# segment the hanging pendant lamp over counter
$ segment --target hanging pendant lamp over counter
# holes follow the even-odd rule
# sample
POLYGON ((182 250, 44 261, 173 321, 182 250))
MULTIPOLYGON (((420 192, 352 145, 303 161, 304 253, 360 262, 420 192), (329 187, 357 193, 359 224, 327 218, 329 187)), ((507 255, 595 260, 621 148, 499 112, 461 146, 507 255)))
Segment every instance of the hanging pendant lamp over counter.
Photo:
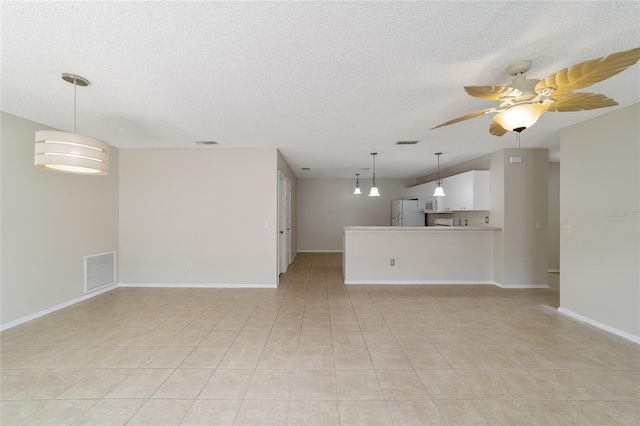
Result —
POLYGON ((446 196, 446 195, 443 190, 442 185, 442 181, 440 178, 439 173, 440 169, 439 164, 439 158, 442 153, 435 153, 438 159, 438 165, 437 174, 436 187, 433 196, 446 196))
POLYGON ((362 194, 360 189, 359 180, 359 173, 357 173, 356 176, 356 184, 355 189, 353 194, 356 195, 360 195, 362 194))
POLYGON ((369 196, 380 196, 380 194, 376 185, 375 164, 375 157, 378 153, 370 153, 373 157, 373 172, 372 187, 370 191, 369 196))
POLYGON ((74 85, 74 133, 59 131, 37 131, 35 135, 35 150, 34 165, 42 169, 77 174, 100 175, 107 175, 109 171, 109 154, 110 146, 102 140, 87 136, 76 134, 76 123, 77 101, 76 91, 78 86, 84 87, 89 85, 89 81, 82 77, 74 74, 62 73, 62 79, 74 85))

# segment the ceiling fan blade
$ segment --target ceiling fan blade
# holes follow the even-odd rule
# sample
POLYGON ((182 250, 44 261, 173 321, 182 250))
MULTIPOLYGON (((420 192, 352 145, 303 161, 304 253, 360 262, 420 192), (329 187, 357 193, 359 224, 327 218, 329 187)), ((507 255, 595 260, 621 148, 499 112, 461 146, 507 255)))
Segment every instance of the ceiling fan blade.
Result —
POLYGON ((490 133, 493 135, 498 136, 502 136, 507 133, 507 130, 505 129, 499 124, 494 119, 492 123, 489 128, 490 133))
POLYGON ((464 116, 459 117, 446 122, 439 125, 430 129, 431 130, 464 121, 469 119, 495 111, 495 108, 489 108, 487 109, 468 114, 464 116))
POLYGON ((589 110, 614 106, 619 104, 616 101, 602 94, 586 93, 568 93, 554 98, 556 101, 548 106, 548 111, 563 112, 589 110))
POLYGON ((520 90, 511 87, 505 86, 465 86, 464 88, 467 93, 471 96, 483 99, 490 100, 496 100, 496 101, 505 96, 512 96, 516 97, 522 94, 520 90))
POLYGON ((535 87, 536 93, 546 88, 555 88, 554 94, 565 93, 586 87, 607 79, 623 71, 627 68, 635 64, 640 58, 640 47, 626 51, 614 53, 606 57, 583 62, 564 69, 541 80, 535 87))

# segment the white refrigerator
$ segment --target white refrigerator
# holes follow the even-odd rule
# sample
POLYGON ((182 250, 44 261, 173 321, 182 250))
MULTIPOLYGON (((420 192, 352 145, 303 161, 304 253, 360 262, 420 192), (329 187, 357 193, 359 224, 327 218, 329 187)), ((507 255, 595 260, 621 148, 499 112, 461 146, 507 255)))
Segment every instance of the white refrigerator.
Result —
POLYGON ((391 226, 425 226, 425 214, 418 210, 418 200, 393 200, 392 203, 391 222, 391 226))

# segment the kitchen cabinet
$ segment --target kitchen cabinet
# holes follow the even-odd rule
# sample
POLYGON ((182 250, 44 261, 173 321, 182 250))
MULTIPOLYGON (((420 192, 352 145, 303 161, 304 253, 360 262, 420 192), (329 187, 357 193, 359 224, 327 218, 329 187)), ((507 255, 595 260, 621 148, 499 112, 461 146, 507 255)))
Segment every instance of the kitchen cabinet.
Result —
POLYGON ((443 179, 443 188, 446 194, 446 197, 439 197, 440 204, 444 211, 485 210, 490 210, 490 172, 476 170, 456 175, 443 179))

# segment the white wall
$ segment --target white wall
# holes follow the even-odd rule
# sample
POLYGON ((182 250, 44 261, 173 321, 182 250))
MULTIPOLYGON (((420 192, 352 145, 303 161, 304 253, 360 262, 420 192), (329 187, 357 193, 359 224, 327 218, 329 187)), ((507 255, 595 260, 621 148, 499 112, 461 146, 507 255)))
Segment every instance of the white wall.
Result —
POLYGON ((353 195, 355 184, 355 179, 298 179, 298 251, 343 251, 343 239, 342 230, 343 226, 391 226, 391 200, 405 198, 406 188, 413 184, 413 180, 385 179, 377 179, 377 183, 381 197, 369 197, 370 180, 360 179, 363 195, 353 195))
POLYGON ((5 326, 54 307, 84 296, 83 283, 83 256, 117 250, 118 246, 118 149, 112 148, 110 155, 110 174, 106 176, 86 176, 46 171, 33 166, 35 132, 52 128, 5 113, 1 113, 1 197, 1 251, 2 259, 0 295, 1 301, 1 324, 5 326))
POLYGON ((519 285, 546 286, 548 282, 547 254, 548 250, 548 150, 544 149, 504 149, 504 222, 502 226, 504 230, 504 275, 502 283, 506 285, 519 285), (523 159, 521 163, 508 164, 508 156, 519 156, 523 159), (536 229, 536 222, 540 222, 540 229, 536 229))
POLYGON ((493 234, 497 231, 461 229, 421 228, 405 227, 407 228, 347 228, 345 242, 344 271, 346 284, 493 284, 493 270, 492 259, 493 234), (394 259, 394 266, 390 266, 390 259, 394 259))
MULTIPOLYGON (((548 192, 549 188, 548 149, 503 149, 479 158, 442 170, 440 174, 445 178, 443 183, 446 192, 446 177, 472 170, 490 170, 490 197, 489 226, 503 228, 503 232, 494 233, 493 255, 494 271, 494 280, 502 286, 529 287, 543 287, 547 285, 548 217, 548 192), (522 158, 522 163, 508 163, 509 156, 518 156, 522 158), (536 230, 536 222, 540 222, 541 228, 536 230)), ((457 219, 468 219, 471 226, 481 226, 480 221, 488 212, 457 212, 448 216, 457 219)), ((418 177, 416 183, 423 183, 435 179, 435 174, 418 177)))
POLYGON ((565 129, 561 133, 561 151, 560 190, 561 198, 560 219, 562 232, 560 244, 561 277, 560 294, 561 308, 640 340, 640 128, 638 122, 640 115, 640 104, 634 104, 565 129), (570 226, 570 234, 564 233, 564 226, 570 226))
POLYGON ((548 267, 549 271, 559 271, 560 265, 560 162, 549 162, 549 216, 548 239, 548 267))
POLYGON ((161 284, 255 286, 277 286, 277 150, 272 148, 256 149, 203 148, 182 149, 121 149, 120 196, 120 281, 124 284, 161 284))

